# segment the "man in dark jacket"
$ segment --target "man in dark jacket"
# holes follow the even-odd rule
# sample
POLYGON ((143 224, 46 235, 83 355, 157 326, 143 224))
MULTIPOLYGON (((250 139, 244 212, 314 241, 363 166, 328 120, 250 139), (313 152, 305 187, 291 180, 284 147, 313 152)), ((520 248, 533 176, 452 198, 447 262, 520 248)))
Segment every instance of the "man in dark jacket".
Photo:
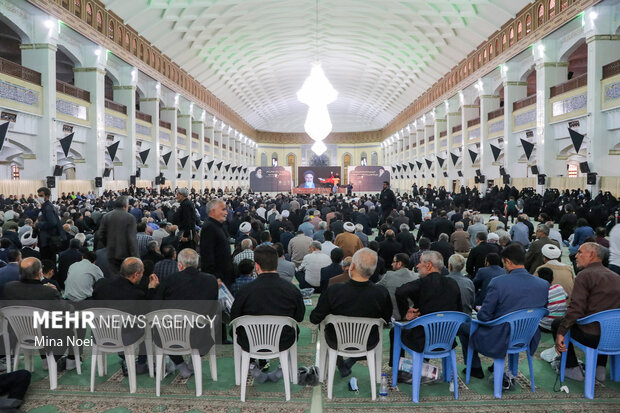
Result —
POLYGON ((409 226, 407 224, 403 224, 399 226, 400 232, 396 236, 396 240, 401 244, 402 248, 401 252, 405 253, 409 256, 418 250, 415 238, 409 230, 409 226))
POLYGON ((96 235, 99 247, 107 247, 108 258, 111 270, 113 274, 118 275, 120 271, 120 266, 125 258, 130 257, 139 257, 139 252, 137 238, 137 226, 135 218, 127 212, 128 206, 128 198, 125 196, 119 196, 114 202, 115 209, 105 214, 101 220, 99 229, 96 235))
POLYGON ((444 260, 444 265, 447 269, 448 265, 448 261, 450 257, 454 254, 454 249, 452 245, 449 241, 449 236, 444 233, 440 233, 437 241, 432 243, 430 249, 433 251, 439 252, 442 256, 444 260))
POLYGON ((66 234, 61 225, 60 220, 50 200, 51 192, 47 187, 42 187, 38 189, 38 200, 41 205, 41 209, 36 223, 36 227, 39 232, 38 239, 38 243, 42 259, 56 260, 56 255, 61 244, 66 238, 66 234))
POLYGON ((486 258, 489 253, 499 253, 499 246, 496 244, 487 243, 487 234, 483 232, 478 232, 476 235, 476 239, 477 245, 471 249, 468 257, 466 267, 468 276, 473 279, 479 269, 484 267, 486 258))
POLYGON ((387 265, 391 265, 394 255, 402 251, 402 245, 396 241, 394 231, 390 229, 385 232, 385 240, 379 243, 379 250, 378 255, 382 258, 387 265))
POLYGON ((226 204, 220 199, 210 201, 207 205, 207 212, 208 218, 201 230, 200 247, 201 267, 202 271, 213 275, 229 287, 234 283, 234 271, 230 249, 229 236, 223 225, 226 220, 227 214, 226 204))
POLYGON ((188 197, 189 193, 187 188, 178 188, 176 192, 176 199, 180 204, 172 218, 172 223, 178 226, 179 233, 181 234, 178 250, 179 251, 185 248, 190 248, 194 249, 196 246, 194 241, 194 237, 196 228, 196 214, 194 206, 192 202, 188 197))
POLYGON ((383 181, 383 188, 380 194, 380 198, 382 214, 382 222, 385 222, 386 219, 392 212, 396 207, 396 198, 393 191, 390 188, 390 183, 387 181, 383 181))
POLYGON ((82 260, 83 256, 82 252, 80 250, 81 246, 81 241, 77 239, 72 239, 67 250, 63 251, 59 254, 58 261, 58 270, 55 276, 55 280, 64 291, 65 281, 67 277, 69 267, 73 264, 82 260))

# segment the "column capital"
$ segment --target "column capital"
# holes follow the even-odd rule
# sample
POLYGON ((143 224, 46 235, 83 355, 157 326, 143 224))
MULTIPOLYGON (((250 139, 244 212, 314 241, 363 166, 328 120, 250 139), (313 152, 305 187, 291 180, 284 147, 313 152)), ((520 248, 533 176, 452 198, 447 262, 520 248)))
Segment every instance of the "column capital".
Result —
POLYGON ((75 73, 79 73, 96 72, 104 76, 105 76, 107 72, 103 69, 98 67, 80 67, 78 68, 73 68, 73 72, 75 73))
POLYGON ((22 44, 18 47, 22 50, 28 50, 47 49, 56 52, 58 48, 56 44, 50 43, 33 43, 29 44, 22 44))

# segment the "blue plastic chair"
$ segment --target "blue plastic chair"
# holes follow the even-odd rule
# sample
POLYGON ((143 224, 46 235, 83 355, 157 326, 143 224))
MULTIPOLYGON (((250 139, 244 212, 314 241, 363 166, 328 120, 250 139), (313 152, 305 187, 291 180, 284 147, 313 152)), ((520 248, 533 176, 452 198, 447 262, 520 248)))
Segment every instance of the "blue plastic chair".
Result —
MULTIPOLYGON (((614 309, 600 312, 577 320, 577 325, 582 325, 597 322, 600 324, 601 334, 598 346, 597 348, 588 347, 576 340, 571 340, 569 330, 565 336, 565 344, 568 349, 569 342, 584 350, 586 356, 585 391, 585 398, 594 399, 595 372, 596 372, 598 354, 609 355, 610 369, 610 376, 613 381, 620 381, 620 309, 614 309)), ((561 359, 560 380, 564 383, 567 353, 563 352, 561 359)))
MULTIPOLYGON (((469 383, 471 374, 471 366, 474 350, 471 338, 480 326, 492 327, 501 325, 506 323, 510 325, 510 333, 509 344, 507 352, 509 359, 509 368, 514 376, 518 375, 518 367, 519 353, 525 351, 527 355, 530 373, 531 389, 535 392, 533 365, 532 355, 530 351, 530 343, 538 328, 539 323, 542 318, 548 314, 548 310, 544 308, 535 308, 515 311, 493 320, 487 322, 483 322, 476 320, 472 320, 468 350, 467 354, 466 383, 469 383)), ((494 358, 494 396, 501 399, 502 393, 502 383, 503 379, 505 358, 494 358)))
POLYGON ((444 381, 450 381, 451 374, 453 374, 455 399, 458 399, 458 381, 456 363, 456 353, 453 344, 460 325, 471 318, 462 312, 447 311, 433 313, 422 316, 406 323, 394 322, 394 336, 392 378, 392 386, 396 386, 401 349, 406 350, 412 357, 413 362, 412 371, 412 401, 418 404, 422 367, 424 358, 442 358, 442 368, 444 381), (422 353, 415 352, 403 344, 401 340, 402 329, 411 329, 422 325, 425 333, 425 345, 422 353), (445 359, 450 358, 450 363, 445 359))

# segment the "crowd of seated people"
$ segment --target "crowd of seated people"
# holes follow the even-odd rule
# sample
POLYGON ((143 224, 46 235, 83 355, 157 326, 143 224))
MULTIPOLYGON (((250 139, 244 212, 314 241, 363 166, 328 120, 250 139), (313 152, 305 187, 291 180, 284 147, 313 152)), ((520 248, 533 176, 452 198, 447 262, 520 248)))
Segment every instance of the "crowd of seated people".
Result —
MULTIPOLYGON (((442 188, 413 188, 409 194, 353 195, 228 193, 136 189, 95 194, 64 194, 53 200, 47 187, 28 197, 0 197, 0 299, 33 298, 44 292, 71 303, 100 299, 163 300, 218 299, 218 290, 224 285, 234 296, 231 319, 244 315, 286 315, 300 322, 306 314, 299 288, 321 294, 309 320, 317 325, 330 314, 401 320, 408 320, 437 311, 460 311, 488 321, 518 309, 547 306, 551 313, 540 323, 543 333, 554 335, 558 352, 569 351, 567 376, 582 380, 572 347, 563 346, 566 333, 586 343, 596 343, 601 331, 575 325, 577 318, 608 309, 620 308, 620 226, 616 225, 618 201, 608 193, 593 197, 586 191, 547 191, 542 196, 529 189, 493 188, 481 197, 476 189, 463 188, 454 194, 442 188), (26 276, 40 266, 40 278, 26 276), (24 285, 41 284, 45 290, 35 289, 24 285)), ((470 339, 468 323, 458 331, 463 353, 470 344, 476 349, 471 376, 485 377, 477 352, 492 357, 505 353, 505 329, 479 329, 470 339)), ((414 351, 424 344, 423 332, 414 328, 401 338, 414 351)), ((175 368, 184 378, 194 372, 181 356, 172 356, 175 368)), ((338 360, 340 374, 347 376, 356 360, 338 360)), ((287 332, 280 345, 291 345, 295 332, 287 332)), ((229 344, 230 329, 223 325, 221 340, 229 344)), ((146 373, 145 358, 138 359, 137 373, 146 373)), ((327 330, 327 344, 333 346, 335 337, 327 330)), ((66 368, 76 368, 74 363, 68 354, 66 368)), ((237 332, 243 348, 243 332, 237 332)))

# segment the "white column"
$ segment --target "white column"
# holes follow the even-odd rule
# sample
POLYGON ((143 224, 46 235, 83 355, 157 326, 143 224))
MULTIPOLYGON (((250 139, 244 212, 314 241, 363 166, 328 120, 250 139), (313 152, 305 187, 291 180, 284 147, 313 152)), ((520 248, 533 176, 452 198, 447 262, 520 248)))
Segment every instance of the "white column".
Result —
POLYGON ((222 162, 222 131, 223 123, 217 119, 214 124, 214 134, 213 138, 214 142, 214 157, 213 174, 214 180, 212 184, 216 189, 221 186, 220 185, 222 175, 221 171, 217 169, 217 164, 222 162), (219 146, 215 146, 216 140, 219 146), (217 176, 217 180, 215 180, 215 176, 217 176))
POLYGON ((152 143, 147 162, 148 167, 141 170, 142 178, 152 180, 154 187, 159 188, 159 185, 156 186, 154 182, 160 171, 160 160, 162 154, 160 150, 159 132, 160 112, 159 108, 160 104, 160 84, 156 82, 146 83, 145 93, 145 97, 140 99, 140 106, 141 112, 145 113, 151 116, 152 125, 151 126, 151 137, 152 143))
MULTIPOLYGON (((204 162, 214 161, 214 126, 215 120, 213 116, 207 113, 205 123, 205 138, 209 140, 210 150, 204 162)), ((205 172, 207 176, 207 185, 206 185, 209 189, 213 187, 213 177, 214 165, 209 171, 205 164, 205 172)))
MULTIPOLYGON (((38 129, 37 144, 31 148, 34 153, 34 159, 24 159, 23 179, 41 180, 48 176, 52 176, 54 167, 57 163, 57 147, 58 143, 56 133, 56 54, 58 37, 58 22, 55 18, 48 17, 53 22, 52 30, 45 27, 44 22, 48 16, 35 16, 33 20, 33 35, 32 44, 24 44, 20 45, 22 65, 26 67, 41 73, 41 85, 43 89, 41 97, 42 105, 42 115, 38 118, 37 131, 38 129)), ((57 197, 57 186, 52 191, 53 200, 57 197)))
POLYGON ((489 112, 498 109, 500 102, 499 95, 496 95, 491 79, 481 78, 478 83, 480 86, 480 137, 480 164, 481 174, 485 176, 485 183, 480 184, 481 193, 485 193, 483 189, 487 187, 486 179, 499 177, 499 168, 493 165, 494 159, 489 144, 487 123, 488 125, 488 116, 489 112))
POLYGON ((177 189, 177 175, 178 177, 177 166, 177 129, 178 125, 177 116, 177 110, 178 100, 177 98, 173 107, 161 107, 161 120, 170 123, 171 127, 170 139, 171 145, 171 155, 164 174, 167 182, 170 182, 171 189, 177 189))
POLYGON ((123 138, 122 149, 119 149, 120 158, 123 165, 114 173, 117 179, 129 180, 131 175, 135 175, 137 170, 136 151, 136 126, 135 105, 136 107, 135 95, 137 80, 137 69, 130 66, 123 66, 120 70, 119 86, 114 86, 114 100, 115 102, 126 106, 127 112, 127 137, 123 138))
POLYGON ((205 188, 205 184, 204 173, 206 166, 204 145, 205 127, 205 122, 206 115, 204 110, 199 111, 200 115, 198 115, 197 120, 192 121, 192 130, 198 134, 199 147, 197 152, 192 151, 192 159, 189 160, 193 163, 191 164, 192 169, 195 165, 195 161, 201 160, 200 166, 196 169, 195 176, 194 180, 198 180, 200 183, 200 192, 203 192, 205 188))
MULTIPOLYGON (((620 58, 620 35, 616 34, 618 5, 602 3, 584 11, 585 32, 588 50, 587 63, 587 139, 588 143, 587 158, 591 171, 603 176, 618 175, 618 164, 613 161, 608 152, 615 143, 606 123, 606 115, 601 112, 601 97, 604 92, 601 87, 602 71, 603 66, 620 58)), ((598 190, 598 185, 590 188, 598 190)))
MULTIPOLYGON (((92 178, 103 175, 105 165, 106 147, 105 120, 105 69, 107 61, 107 50, 93 46, 83 46, 82 50, 84 67, 74 69, 75 85, 90 92, 91 108, 89 115, 90 119, 90 128, 87 132, 86 140, 85 163, 76 165, 76 176, 92 178)), ((114 180, 117 173, 123 174, 114 167, 114 180)), ((105 184, 103 188, 96 188, 100 194, 105 188, 105 184)))
MULTIPOLYGON (((551 116, 549 105, 550 93, 550 87, 567 81, 567 73, 568 63, 559 61, 559 46, 556 41, 549 39, 544 39, 534 44, 536 68, 537 96, 536 110, 537 109, 535 138, 536 164, 540 173, 549 176, 560 176, 565 174, 564 163, 557 160, 558 146, 554 134, 554 128, 549 124, 551 116)), ((542 192, 545 186, 537 185, 537 191, 542 192)))
POLYGON ((186 163, 178 173, 181 173, 181 179, 187 181, 187 187, 190 191, 192 187, 192 144, 192 119, 193 103, 182 98, 179 105, 180 113, 177 115, 178 119, 178 127, 186 129, 186 149, 181 157, 182 158, 188 156, 186 163))
POLYGON ((429 143, 429 138, 434 135, 434 127, 435 123, 433 117, 426 113, 426 120, 424 130, 424 144, 423 146, 424 150, 421 156, 423 168, 426 172, 424 173, 425 177, 424 182, 424 187, 430 182, 432 186, 433 179, 431 174, 434 173, 432 168, 429 169, 426 161, 429 157, 432 151, 431 146, 429 143))
POLYGON ((440 136, 442 132, 446 131, 447 124, 446 115, 447 112, 445 104, 441 104, 435 108, 435 124, 433 132, 435 136, 434 144, 432 149, 434 154, 433 159, 433 168, 435 177, 433 185, 438 187, 439 179, 443 177, 443 171, 439 164, 437 158, 440 154, 440 142, 441 138, 440 136))
MULTIPOLYGON (((449 111, 446 116, 447 144, 446 160, 447 164, 448 179, 450 180, 458 179, 457 170, 452 161, 452 157, 451 155, 452 151, 453 139, 453 128, 457 126, 461 123, 461 113, 454 111, 455 112, 449 111)), ((458 102, 451 102, 449 105, 449 110, 458 109, 458 102)), ((448 190, 452 189, 450 181, 450 187, 448 190)))
POLYGON ((526 169, 518 161, 521 155, 522 149, 519 147, 520 143, 516 134, 513 134, 513 106, 514 102, 527 97, 527 82, 520 81, 519 75, 520 65, 516 62, 508 62, 503 64, 501 70, 504 89, 504 167, 507 173, 514 177, 525 177, 527 173, 526 169))
POLYGON ((461 115, 462 117, 462 139, 463 143, 461 152, 462 162, 462 170, 464 186, 467 186, 467 179, 473 178, 475 175, 475 170, 472 163, 468 148, 469 148, 468 142, 469 138, 467 122, 478 117, 479 113, 479 106, 473 104, 473 100, 466 99, 462 107, 461 115))

